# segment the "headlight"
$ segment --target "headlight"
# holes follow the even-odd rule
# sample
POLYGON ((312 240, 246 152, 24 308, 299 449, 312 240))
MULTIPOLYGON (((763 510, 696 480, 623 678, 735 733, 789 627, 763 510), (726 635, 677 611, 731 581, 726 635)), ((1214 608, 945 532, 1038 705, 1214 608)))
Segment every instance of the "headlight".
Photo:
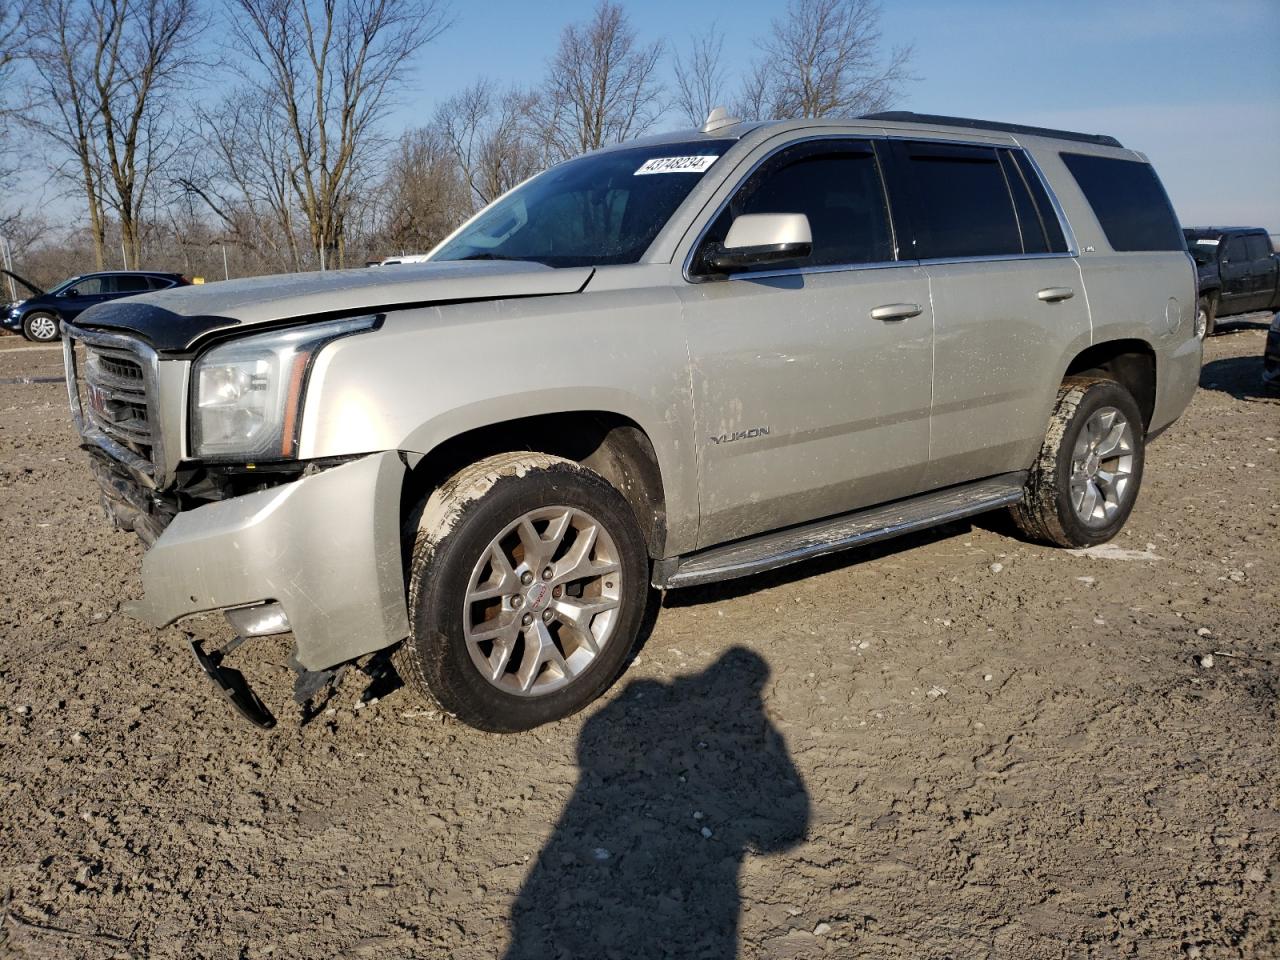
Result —
POLYGON ((363 316, 242 338, 210 350, 194 365, 191 428, 191 450, 200 458, 246 460, 287 458, 294 455, 302 401, 311 362, 322 347, 337 338, 372 329, 380 319, 376 316, 363 316))

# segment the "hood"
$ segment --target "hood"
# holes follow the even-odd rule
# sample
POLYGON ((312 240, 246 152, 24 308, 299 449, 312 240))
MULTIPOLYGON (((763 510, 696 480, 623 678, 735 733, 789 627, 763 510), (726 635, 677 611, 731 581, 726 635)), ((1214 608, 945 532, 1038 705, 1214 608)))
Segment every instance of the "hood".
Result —
POLYGON ((0 275, 11 279, 31 292, 32 296, 40 296, 46 292, 17 274, 7 270, 0 269, 0 275))
POLYGON ((83 312, 75 322, 77 327, 126 331, 144 338, 159 352, 183 352, 215 333, 305 318, 323 319, 456 302, 567 294, 581 291, 594 272, 593 267, 555 269, 538 263, 503 261, 448 261, 435 263, 406 264, 387 271, 366 269, 279 275, 193 285, 99 304, 83 312))

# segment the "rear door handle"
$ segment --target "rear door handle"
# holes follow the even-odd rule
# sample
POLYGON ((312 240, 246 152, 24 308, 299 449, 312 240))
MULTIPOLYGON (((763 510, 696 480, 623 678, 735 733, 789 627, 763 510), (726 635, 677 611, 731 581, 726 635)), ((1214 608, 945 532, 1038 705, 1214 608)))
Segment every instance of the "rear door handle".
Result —
POLYGON ((897 321, 917 316, 922 312, 922 308, 919 304, 911 303, 894 303, 879 306, 870 310, 870 316, 874 319, 885 321, 897 321))
POLYGON ((1037 294, 1038 299, 1045 302, 1058 302, 1067 300, 1074 296, 1074 289, 1067 287, 1050 287, 1039 290, 1037 294))

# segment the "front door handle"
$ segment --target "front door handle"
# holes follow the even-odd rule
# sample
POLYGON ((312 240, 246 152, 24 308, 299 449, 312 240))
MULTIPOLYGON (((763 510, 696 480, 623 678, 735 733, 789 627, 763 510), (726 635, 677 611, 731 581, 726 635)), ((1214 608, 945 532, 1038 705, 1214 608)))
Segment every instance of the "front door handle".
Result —
POLYGON ((874 319, 885 321, 898 321, 917 316, 922 312, 922 308, 919 304, 911 303, 894 303, 879 306, 870 310, 870 316, 874 319))
POLYGON ((1050 287, 1039 290, 1037 294, 1038 299, 1044 302, 1058 302, 1067 300, 1074 296, 1074 290, 1069 287, 1050 287))

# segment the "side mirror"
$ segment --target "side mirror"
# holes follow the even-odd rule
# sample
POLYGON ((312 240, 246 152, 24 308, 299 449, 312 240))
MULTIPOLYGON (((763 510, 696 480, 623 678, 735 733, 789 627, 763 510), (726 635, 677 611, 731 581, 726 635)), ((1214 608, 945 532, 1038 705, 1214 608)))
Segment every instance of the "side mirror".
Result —
POLYGON ((59 296, 70 298, 79 296, 79 291, 75 288, 71 288, 64 291, 59 296))
POLYGON ((812 253, 812 236, 809 222, 805 214, 770 213, 741 215, 734 220, 724 242, 711 247, 704 257, 704 262, 713 271, 725 273, 807 257, 812 253))

